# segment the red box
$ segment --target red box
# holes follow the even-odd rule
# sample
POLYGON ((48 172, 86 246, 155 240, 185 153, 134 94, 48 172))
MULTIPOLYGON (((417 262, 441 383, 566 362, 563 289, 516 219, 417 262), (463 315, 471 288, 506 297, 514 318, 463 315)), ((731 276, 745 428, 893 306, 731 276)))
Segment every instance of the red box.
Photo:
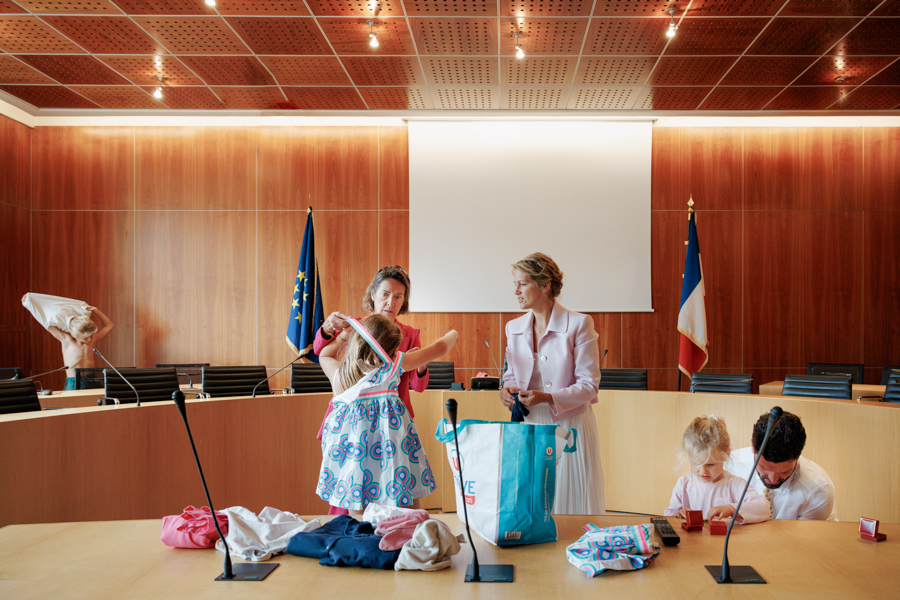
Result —
POLYGON ((728 527, 728 522, 723 520, 710 520, 709 523, 709 529, 710 535, 726 535, 728 527))
POLYGON ((859 533, 861 538, 869 541, 878 542, 886 540, 886 534, 878 533, 879 521, 873 519, 862 517, 860 521, 859 533))
POLYGON ((687 510, 686 513, 686 522, 681 524, 682 528, 690 532, 695 531, 702 531, 703 527, 703 516, 702 511, 687 510))

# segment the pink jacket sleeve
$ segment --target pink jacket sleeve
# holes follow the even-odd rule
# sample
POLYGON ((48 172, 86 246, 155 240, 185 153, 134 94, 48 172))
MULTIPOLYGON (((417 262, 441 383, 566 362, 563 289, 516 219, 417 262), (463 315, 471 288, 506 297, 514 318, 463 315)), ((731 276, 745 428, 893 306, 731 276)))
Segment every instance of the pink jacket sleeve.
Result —
POLYGON ((599 368, 599 362, 598 335, 593 327, 593 321, 589 316, 580 320, 574 333, 574 344, 572 351, 574 365, 573 378, 573 383, 561 389, 552 390, 553 402, 549 409, 553 416, 577 413, 582 406, 596 402, 600 377, 599 368))
POLYGON ((330 342, 332 338, 326 338, 323 336, 322 327, 317 330, 315 337, 313 345, 313 352, 317 355, 321 352, 324 347, 330 342))

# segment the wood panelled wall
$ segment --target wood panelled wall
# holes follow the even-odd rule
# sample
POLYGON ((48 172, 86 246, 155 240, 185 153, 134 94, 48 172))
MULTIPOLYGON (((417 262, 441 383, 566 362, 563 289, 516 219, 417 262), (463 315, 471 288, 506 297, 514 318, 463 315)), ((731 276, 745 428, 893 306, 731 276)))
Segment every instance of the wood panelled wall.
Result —
MULTIPOLYGON (((270 128, 116 127, 41 127, 31 130, 0 117, 0 167, 4 245, 15 266, 4 273, 1 308, 4 364, 23 364, 38 370, 59 365, 58 343, 32 324, 17 300, 27 290, 81 298, 105 309, 117 326, 100 348, 118 365, 148 366, 158 363, 264 364, 274 369, 292 359, 284 339, 307 205, 315 210, 317 244, 326 310, 361 312, 360 300, 371 277, 381 265, 408 263, 408 144, 404 127, 274 127, 270 128)), ((685 203, 691 194, 696 204, 710 323, 711 357, 707 370, 754 373, 757 384, 805 370, 807 361, 866 363, 866 382, 877 384, 883 364, 900 364, 900 168, 900 128, 655 128, 653 136, 652 227, 653 313, 594 314, 602 348, 610 349, 604 366, 650 368, 650 389, 674 390, 677 382, 677 317, 687 224, 685 203)), ((503 324, 515 314, 408 314, 401 320, 419 328, 427 341, 451 327, 461 330, 461 341, 446 359, 455 361, 460 382, 493 365, 482 340, 487 338, 502 361, 503 324)), ((473 242, 461 234, 449 237, 448 245, 473 242)), ((464 273, 455 282, 466 286, 464 273)))

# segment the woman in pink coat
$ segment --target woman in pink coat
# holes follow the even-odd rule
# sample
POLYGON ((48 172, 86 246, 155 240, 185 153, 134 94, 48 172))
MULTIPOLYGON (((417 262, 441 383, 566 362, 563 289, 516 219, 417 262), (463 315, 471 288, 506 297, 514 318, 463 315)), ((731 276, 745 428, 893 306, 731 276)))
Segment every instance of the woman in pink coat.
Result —
POLYGON ((524 422, 559 425, 578 430, 577 452, 563 455, 557 467, 555 500, 552 512, 556 514, 603 514, 605 510, 604 484, 596 425, 591 405, 597 402, 598 383, 600 379, 598 338, 591 316, 567 310, 556 301, 562 287, 563 274, 552 258, 536 252, 513 265, 513 279, 517 301, 527 314, 506 323, 507 348, 506 355, 508 364, 500 396, 503 403, 511 410, 515 401, 512 394, 518 393, 519 402, 529 411, 524 422))

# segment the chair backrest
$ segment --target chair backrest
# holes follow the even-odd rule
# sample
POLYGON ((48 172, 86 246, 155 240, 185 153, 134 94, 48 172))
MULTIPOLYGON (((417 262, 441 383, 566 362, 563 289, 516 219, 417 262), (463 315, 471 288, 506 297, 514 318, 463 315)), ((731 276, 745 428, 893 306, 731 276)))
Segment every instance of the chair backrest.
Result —
POLYGON ((16 380, 12 381, 0 381, 0 414, 7 414, 34 411, 41 411, 41 406, 33 380, 16 380))
POLYGON ((782 394, 784 396, 794 396, 845 399, 851 399, 852 387, 850 376, 825 375, 809 375, 787 374, 785 378, 782 394))
MULTIPOLYGON (((146 402, 171 401, 173 392, 179 389, 178 377, 174 368, 118 368, 121 374, 137 391, 142 403, 146 402)), ((105 377, 105 397, 118 399, 120 403, 136 403, 135 395, 130 386, 110 368, 104 369, 105 377)))
POLYGON ((450 389, 451 384, 455 382, 455 366, 454 362, 433 361, 428 363, 429 381, 427 389, 450 389))
POLYGON ((883 397, 883 401, 888 402, 900 403, 900 370, 892 370, 890 375, 886 384, 885 392, 883 397))
POLYGON ((598 385, 599 389, 618 390, 648 390, 647 369, 600 369, 601 379, 598 385))
POLYGON ((851 376, 851 384, 862 384, 864 379, 864 364, 858 364, 822 363, 814 363, 810 362, 808 365, 807 375, 830 375, 851 376))
POLYGON ((295 393, 328 393, 332 392, 331 384, 319 363, 294 363, 291 367, 291 382, 290 387, 294 389, 295 393))
POLYGON ((8 381, 9 380, 19 380, 23 379, 23 371, 21 367, 12 367, 10 368, 0 368, 0 380, 8 381))
POLYGON ((104 372, 105 368, 76 368, 74 369, 75 375, 75 390, 104 388, 104 372))
POLYGON ((183 364, 155 364, 155 368, 175 368, 178 375, 178 380, 181 385, 198 385, 202 378, 202 367, 209 367, 210 363, 201 363, 183 364))
POLYGON ((691 382, 690 389, 691 393, 720 393, 743 394, 752 394, 753 386, 753 374, 720 373, 702 372, 695 372, 691 378, 691 382))
POLYGON ((882 376, 880 383, 880 385, 887 385, 890 378, 897 375, 900 375, 900 365, 895 366, 884 366, 882 376), (892 373, 892 371, 896 371, 896 374, 892 373))
MULTIPOLYGON (((264 365, 256 366, 234 366, 202 367, 202 392, 207 393, 214 397, 251 395, 254 387, 268 376, 264 365)), ((257 395, 270 394, 268 381, 264 381, 257 389, 257 395)))

